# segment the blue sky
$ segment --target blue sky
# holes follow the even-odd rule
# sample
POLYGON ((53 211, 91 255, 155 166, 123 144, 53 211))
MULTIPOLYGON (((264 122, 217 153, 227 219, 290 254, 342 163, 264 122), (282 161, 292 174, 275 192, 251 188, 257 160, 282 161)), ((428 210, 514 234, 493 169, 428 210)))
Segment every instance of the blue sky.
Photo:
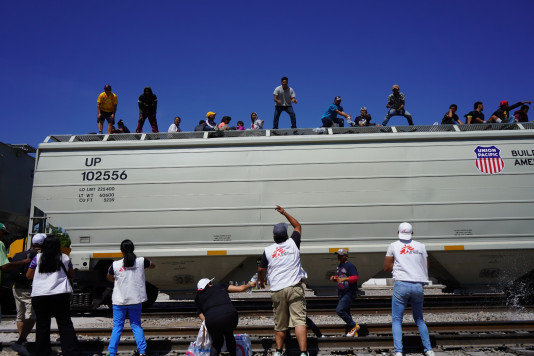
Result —
MULTIPOLYGON (((377 123, 383 121, 387 96, 393 84, 398 83, 407 98, 406 107, 412 114, 416 124, 430 124, 441 119, 451 102, 458 104, 460 116, 467 113, 477 99, 484 102, 486 115, 491 114, 503 98, 512 102, 534 99, 533 1, 384 1, 295 1, 281 2, 215 1, 29 2, 0 2, 3 50, 0 59, 4 87, 0 99, 3 115, 0 142, 37 144, 50 134, 85 133, 96 131, 96 99, 106 83, 110 83, 119 100, 117 119, 122 118, 131 130, 135 130, 138 112, 137 99, 145 86, 150 86, 159 99, 158 122, 161 131, 166 131, 175 115, 182 116, 182 130, 192 130, 208 110, 216 111, 218 120, 225 115, 249 124, 250 112, 255 111, 266 121, 265 128, 272 128, 273 104, 272 93, 282 77, 287 75, 299 101, 295 108, 298 127, 319 127, 321 116, 336 95, 342 95, 344 110, 355 115, 364 104, 377 123)), ((289 117, 282 113, 280 128, 290 127, 289 117)), ((405 118, 396 117, 389 124, 405 125, 405 118)), ((151 130, 147 120, 144 131, 151 130)))

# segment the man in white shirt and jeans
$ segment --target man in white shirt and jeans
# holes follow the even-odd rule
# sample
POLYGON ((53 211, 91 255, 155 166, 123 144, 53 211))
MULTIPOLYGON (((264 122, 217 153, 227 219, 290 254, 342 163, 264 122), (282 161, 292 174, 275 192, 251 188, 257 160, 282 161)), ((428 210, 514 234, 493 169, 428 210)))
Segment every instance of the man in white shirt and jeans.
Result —
POLYGON ((424 244, 412 240, 413 230, 412 225, 406 222, 399 224, 398 233, 399 241, 391 243, 387 251, 383 268, 387 272, 393 272, 394 284, 392 300, 392 328, 395 352, 395 356, 402 356, 403 349, 402 338, 402 322, 404 311, 409 301, 412 305, 413 317, 418 328, 426 356, 434 356, 429 337, 428 330, 423 318, 423 305, 424 295, 423 286, 428 283, 428 256, 424 244))
POLYGON ((271 298, 273 302, 276 348, 275 356, 281 356, 287 328, 294 327, 296 336, 302 356, 307 356, 306 315, 306 304, 304 290, 301 280, 308 277, 301 265, 300 256, 301 224, 281 207, 277 205, 275 209, 287 219, 294 229, 292 235, 288 238, 286 223, 275 224, 273 231, 273 238, 275 243, 265 248, 258 270, 258 286, 263 289, 266 275, 270 286, 271 298))

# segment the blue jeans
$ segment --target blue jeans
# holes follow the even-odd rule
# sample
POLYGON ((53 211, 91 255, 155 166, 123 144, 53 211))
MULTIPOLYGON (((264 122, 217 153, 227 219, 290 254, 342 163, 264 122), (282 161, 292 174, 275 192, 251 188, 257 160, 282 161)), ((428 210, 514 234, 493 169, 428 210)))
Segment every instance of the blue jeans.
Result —
POLYGON ((414 320, 418 328, 425 352, 432 349, 430 341, 427 327, 423 319, 423 302, 424 298, 423 283, 411 282, 396 281, 394 284, 392 300, 392 329, 395 352, 403 352, 402 335, 402 323, 404 311, 409 301, 412 307, 414 320))
POLYGON ((336 312, 338 316, 342 318, 343 321, 347 324, 346 331, 348 331, 355 327, 356 324, 352 318, 350 312, 350 307, 353 297, 350 293, 346 293, 339 298, 338 304, 336 308, 336 312))
POLYGON ((139 353, 145 353, 147 345, 141 323, 141 319, 142 303, 129 305, 113 305, 113 327, 108 348, 110 355, 116 355, 121 334, 123 330, 127 313, 130 321, 131 328, 134 335, 139 353))
POLYGON ((402 116, 406 118, 408 122, 409 125, 414 125, 413 122, 411 114, 403 109, 401 110, 390 109, 386 116, 384 122, 383 120, 382 126, 386 126, 388 122, 392 116, 402 116))
POLYGON ((291 121, 291 128, 297 128, 296 123, 296 116, 295 114, 292 106, 275 106, 275 110, 273 124, 273 129, 278 129, 279 119, 280 116, 283 110, 289 114, 291 121))

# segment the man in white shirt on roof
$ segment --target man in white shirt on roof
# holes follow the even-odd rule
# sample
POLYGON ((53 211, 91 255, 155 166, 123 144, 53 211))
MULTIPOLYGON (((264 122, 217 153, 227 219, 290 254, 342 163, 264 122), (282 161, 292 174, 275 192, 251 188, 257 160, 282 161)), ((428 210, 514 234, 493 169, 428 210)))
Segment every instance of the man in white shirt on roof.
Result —
POLYGON ((428 256, 426 250, 425 245, 416 241, 412 240, 413 230, 412 225, 406 222, 399 224, 398 233, 399 241, 392 242, 387 251, 383 267, 384 271, 393 273, 394 283, 392 302, 392 328, 395 352, 395 356, 403 356, 402 331, 402 322, 404 311, 409 301, 412 305, 413 317, 418 328, 426 356, 434 356, 429 337, 428 330, 423 318, 423 305, 424 295, 423 286, 428 283, 428 256))

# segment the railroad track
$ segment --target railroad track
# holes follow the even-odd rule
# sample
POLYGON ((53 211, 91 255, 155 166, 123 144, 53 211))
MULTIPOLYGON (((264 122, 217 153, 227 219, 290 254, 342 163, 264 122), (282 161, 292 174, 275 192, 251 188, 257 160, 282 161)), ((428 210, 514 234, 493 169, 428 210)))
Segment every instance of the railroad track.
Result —
MULTIPOLYGON (((431 341, 435 347, 447 348, 468 346, 487 347, 501 347, 505 345, 515 345, 534 346, 534 320, 531 321, 495 321, 473 322, 441 322, 427 323, 431 334, 431 341)), ((361 336, 356 338, 341 337, 344 331, 344 325, 319 325, 326 337, 318 339, 310 336, 309 341, 310 355, 315 355, 319 352, 337 351, 348 352, 361 349, 390 350, 392 346, 391 323, 378 323, 374 324, 362 325, 361 336)), ((178 327, 145 327, 144 329, 148 344, 148 353, 163 354, 173 352, 185 352, 190 342, 195 339, 198 331, 197 327, 178 327)), ((246 333, 251 337, 253 349, 255 353, 267 355, 273 347, 273 332, 272 327, 258 326, 239 326, 235 333, 246 333)), ((107 340, 102 340, 101 337, 109 337, 110 330, 98 328, 80 328, 76 330, 78 335, 91 339, 81 341, 80 345, 84 352, 91 354, 103 352, 107 346, 107 340)), ((405 348, 409 351, 418 352, 421 347, 416 325, 408 322, 402 326, 405 334, 405 348)), ((120 350, 125 351, 133 351, 136 347, 134 341, 130 339, 121 341, 120 350)), ((288 343, 288 350, 296 349, 295 340, 291 338, 288 343)), ((131 329, 125 328, 123 336, 132 336, 131 329)), ((57 330, 52 330, 52 339, 56 338, 57 330)), ((59 346, 56 341, 52 347, 59 350, 59 346)), ((16 332, 16 330, 5 330, 1 333, 16 332)))

